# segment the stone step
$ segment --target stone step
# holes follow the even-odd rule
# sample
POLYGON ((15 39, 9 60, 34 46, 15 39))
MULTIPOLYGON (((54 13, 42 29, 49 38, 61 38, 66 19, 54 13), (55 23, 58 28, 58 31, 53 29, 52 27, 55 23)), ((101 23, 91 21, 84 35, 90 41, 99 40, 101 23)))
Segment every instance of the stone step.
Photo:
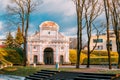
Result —
POLYGON ((109 74, 97 73, 78 73, 80 74, 91 75, 95 75, 108 76, 116 76, 116 74, 109 74))
POLYGON ((97 78, 85 77, 77 77, 73 79, 76 80, 111 80, 109 79, 101 79, 97 78))
POLYGON ((37 73, 49 74, 53 74, 52 75, 56 74, 56 72, 52 72, 42 71, 38 71, 37 73))
POLYGON ((33 75, 25 77, 25 80, 54 80, 52 79, 51 79, 47 76, 40 76, 33 75))
POLYGON ((40 70, 43 72, 56 72, 56 73, 61 71, 49 70, 40 70))
POLYGON ((111 76, 107 76, 97 75, 88 75, 82 74, 77 77, 82 77, 93 78, 106 79, 111 79, 111 76))
POLYGON ((48 74, 42 73, 35 73, 31 75, 33 75, 44 76, 52 76, 52 74, 48 74))
POLYGON ((110 80, 111 78, 116 76, 116 74, 109 74, 95 73, 88 73, 78 72, 74 72, 60 71, 61 72, 57 71, 46 70, 43 70, 39 71, 31 75, 27 76, 25 80, 27 79, 27 80, 31 79, 29 80, 110 80))
POLYGON ((42 78, 40 78, 27 76, 25 79, 26 80, 45 80, 42 78))
POLYGON ((76 80, 111 80, 112 77, 116 76, 116 74, 109 74, 95 73, 79 73, 79 75, 75 78, 73 79, 76 80))

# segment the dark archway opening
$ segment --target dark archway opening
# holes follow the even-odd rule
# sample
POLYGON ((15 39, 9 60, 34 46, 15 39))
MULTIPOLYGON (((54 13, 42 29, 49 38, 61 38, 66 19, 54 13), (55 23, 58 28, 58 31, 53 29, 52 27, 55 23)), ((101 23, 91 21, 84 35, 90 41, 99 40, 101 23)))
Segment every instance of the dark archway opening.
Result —
POLYGON ((60 64, 63 64, 63 55, 61 55, 60 58, 60 64))
POLYGON ((53 49, 51 48, 46 48, 44 51, 44 62, 46 65, 50 65, 54 64, 53 49))
POLYGON ((38 56, 36 55, 34 55, 34 63, 37 64, 38 62, 38 56))

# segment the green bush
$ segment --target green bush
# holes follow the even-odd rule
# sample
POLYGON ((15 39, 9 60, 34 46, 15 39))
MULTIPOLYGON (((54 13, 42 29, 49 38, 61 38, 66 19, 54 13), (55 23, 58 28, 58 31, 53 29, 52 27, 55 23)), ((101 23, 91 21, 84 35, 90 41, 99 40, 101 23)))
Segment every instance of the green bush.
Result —
POLYGON ((3 65, 4 63, 4 61, 7 61, 12 63, 15 64, 22 64, 23 60, 19 53, 14 49, 10 49, 6 48, 8 49, 4 48, 1 48, 0 51, 0 59, 2 62, 3 65), (1 60, 5 60, 3 61, 1 60))
MULTIPOLYGON (((90 64, 108 64, 108 57, 106 56, 99 56, 97 57, 91 57, 90 60, 90 64)), ((114 64, 117 63, 118 59, 118 57, 114 56, 115 57, 111 57, 111 61, 113 65, 114 64)), ((83 64, 87 64, 87 59, 86 57, 83 61, 83 64)))
MULTIPOLYGON (((102 56, 108 56, 108 55, 107 51, 104 51, 96 50, 92 52, 91 55, 102 56)), ((118 55, 117 52, 111 52, 111 56, 117 56, 118 55)), ((87 50, 84 50, 81 52, 87 54, 87 50)))
POLYGON ((23 50, 20 48, 12 48, 17 51, 22 58, 23 58, 23 50))
POLYGON ((0 62, 0 64, 4 66, 7 65, 12 65, 12 63, 4 59, 1 59, 0 62))

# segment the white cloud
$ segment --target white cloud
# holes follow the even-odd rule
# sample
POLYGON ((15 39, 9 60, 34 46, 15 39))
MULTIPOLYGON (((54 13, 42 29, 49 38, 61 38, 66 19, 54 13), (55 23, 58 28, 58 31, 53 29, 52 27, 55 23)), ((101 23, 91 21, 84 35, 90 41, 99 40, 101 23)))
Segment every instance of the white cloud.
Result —
POLYGON ((6 39, 7 32, 2 33, 4 34, 0 34, 0 39, 6 39))
POLYGON ((4 11, 7 6, 10 2, 10 0, 0 0, 0 4, 1 6, 0 11, 4 11))
POLYGON ((2 31, 3 27, 3 23, 1 21, 0 23, 0 31, 2 31))
POLYGON ((7 36, 1 35, 0 34, 0 39, 5 39, 6 37, 7 36))
POLYGON ((42 7, 40 11, 42 12, 55 13, 61 13, 65 15, 66 16, 70 16, 75 14, 75 6, 73 2, 71 1, 73 0, 44 0, 43 3, 42 5, 41 3, 41 7, 42 7))
POLYGON ((68 36, 76 36, 77 34, 77 27, 72 27, 67 29, 63 32, 61 33, 68 36))

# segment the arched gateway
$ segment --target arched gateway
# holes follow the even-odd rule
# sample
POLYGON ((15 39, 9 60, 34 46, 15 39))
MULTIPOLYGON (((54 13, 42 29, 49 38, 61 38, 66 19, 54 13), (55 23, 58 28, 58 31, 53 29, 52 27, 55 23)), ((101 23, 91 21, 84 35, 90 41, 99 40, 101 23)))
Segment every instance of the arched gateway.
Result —
POLYGON ((44 64, 54 64, 53 51, 53 49, 51 48, 45 48, 44 53, 44 64))
POLYGON ((46 21, 39 25, 40 30, 39 30, 40 32, 35 31, 37 32, 33 35, 28 37, 27 40, 27 54, 28 62, 31 64, 35 64, 33 63, 40 64, 53 64, 57 63, 62 64, 67 64, 71 63, 69 61, 69 38, 63 35, 59 32, 59 27, 60 29, 59 25, 52 21, 46 21))

